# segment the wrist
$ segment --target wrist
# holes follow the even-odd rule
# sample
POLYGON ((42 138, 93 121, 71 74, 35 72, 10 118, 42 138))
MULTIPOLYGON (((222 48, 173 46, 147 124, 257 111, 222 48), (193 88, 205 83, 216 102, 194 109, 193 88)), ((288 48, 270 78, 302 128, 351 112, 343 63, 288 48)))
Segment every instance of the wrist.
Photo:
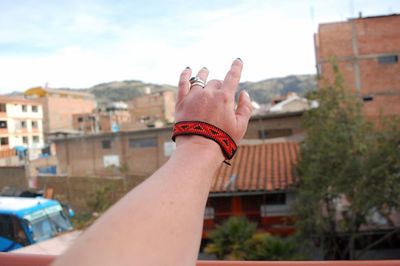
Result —
POLYGON ((178 136, 176 139, 176 143, 177 147, 175 152, 188 154, 191 157, 201 157, 196 159, 214 162, 218 167, 225 159, 223 152, 219 144, 214 141, 201 136, 193 135, 189 135, 187 136, 178 136))

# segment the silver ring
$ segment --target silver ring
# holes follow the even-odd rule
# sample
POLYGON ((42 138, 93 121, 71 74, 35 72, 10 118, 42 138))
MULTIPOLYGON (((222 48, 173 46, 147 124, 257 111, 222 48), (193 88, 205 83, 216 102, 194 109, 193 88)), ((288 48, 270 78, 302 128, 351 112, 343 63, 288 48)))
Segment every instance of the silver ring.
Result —
POLYGON ((193 83, 192 83, 190 87, 191 88, 196 85, 201 86, 203 89, 205 86, 205 84, 203 82, 197 81, 193 83))
POLYGON ((196 85, 201 86, 203 89, 205 86, 205 82, 198 77, 196 76, 197 77, 192 77, 190 80, 191 85, 190 88, 191 88, 196 85))

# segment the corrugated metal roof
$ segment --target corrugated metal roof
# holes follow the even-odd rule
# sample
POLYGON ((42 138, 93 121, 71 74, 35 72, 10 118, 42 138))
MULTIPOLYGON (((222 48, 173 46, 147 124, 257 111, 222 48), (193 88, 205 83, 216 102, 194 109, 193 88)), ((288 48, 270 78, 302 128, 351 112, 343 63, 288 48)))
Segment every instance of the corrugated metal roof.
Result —
POLYGON ((232 166, 223 164, 218 171, 212 183, 211 192, 217 193, 220 192, 233 192, 256 191, 271 191, 284 190, 296 182, 296 177, 294 173, 294 165, 297 159, 299 148, 298 142, 281 142, 277 143, 267 143, 255 145, 240 145, 236 155, 231 161, 232 166))

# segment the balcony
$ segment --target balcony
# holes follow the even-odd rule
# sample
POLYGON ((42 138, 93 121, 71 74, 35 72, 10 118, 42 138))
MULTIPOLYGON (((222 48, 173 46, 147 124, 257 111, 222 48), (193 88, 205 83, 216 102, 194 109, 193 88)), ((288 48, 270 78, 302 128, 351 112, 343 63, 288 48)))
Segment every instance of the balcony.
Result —
MULTIPOLYGON (((303 266, 307 265, 316 266, 356 266, 360 265, 367 266, 400 266, 400 260, 382 260, 378 261, 198 261, 196 265, 199 266, 303 266)), ((0 253, 0 265, 17 266, 45 266, 50 265, 52 261, 56 258, 56 256, 44 255, 18 254, 8 253, 0 253)))

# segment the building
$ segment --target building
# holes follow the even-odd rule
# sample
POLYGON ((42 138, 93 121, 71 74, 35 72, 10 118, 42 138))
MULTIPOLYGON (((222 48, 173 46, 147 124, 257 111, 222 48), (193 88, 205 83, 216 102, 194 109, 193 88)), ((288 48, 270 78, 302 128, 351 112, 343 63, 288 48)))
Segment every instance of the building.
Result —
POLYGON ((364 114, 372 119, 377 119, 381 111, 385 115, 389 116, 394 115, 400 115, 400 64, 399 60, 400 54, 400 14, 392 15, 349 19, 348 21, 320 24, 318 32, 315 36, 315 46, 317 71, 320 76, 328 80, 332 81, 334 77, 331 64, 331 58, 335 57, 338 66, 344 78, 346 86, 354 90, 364 101, 364 114))
POLYGON ((128 110, 128 105, 122 102, 114 102, 109 104, 103 108, 98 108, 90 113, 79 113, 73 115, 73 128, 78 131, 85 133, 114 132, 117 132, 121 130, 125 130, 131 128, 131 119, 130 114, 128 110))
POLYGON ((73 130, 73 115, 79 113, 91 113, 96 107, 96 102, 92 94, 73 90, 50 89, 48 88, 37 87, 29 89, 25 92, 26 97, 35 99, 43 105, 43 128, 46 138, 49 133, 73 130))
POLYGON ((26 148, 33 149, 42 148, 44 143, 42 126, 43 122, 43 109, 41 104, 37 101, 20 98, 0 97, 0 150, 8 149, 22 146, 26 148))
POLYGON ((296 93, 289 93, 287 96, 279 100, 275 100, 273 105, 270 107, 268 111, 274 113, 281 113, 306 111, 310 108, 310 104, 306 98, 299 97, 296 93))
POLYGON ((203 237, 206 238, 209 231, 215 228, 215 225, 220 223, 231 216, 245 216, 250 220, 257 223, 259 229, 272 234, 285 236, 293 233, 294 231, 292 212, 292 207, 294 200, 294 193, 292 187, 297 183, 298 179, 294 170, 294 165, 297 159, 299 146, 297 142, 291 141, 260 141, 248 144, 245 140, 240 146, 236 155, 231 162, 232 166, 222 165, 218 171, 211 185, 210 194, 207 203, 204 220, 203 237))
POLYGON ((174 119, 175 105, 176 92, 171 90, 162 91, 137 97, 128 102, 129 107, 129 111, 131 115, 132 127, 131 129, 139 128, 154 127, 160 127, 164 125, 173 123, 174 119))
MULTIPOLYGON (((170 126, 159 128, 150 128, 139 130, 114 132, 85 135, 67 135, 63 134, 53 139, 56 146, 56 152, 59 164, 59 173, 71 176, 88 176, 133 175, 142 175, 149 176, 161 166, 167 160, 174 150, 175 144, 171 141, 172 127, 170 126)), ((272 141, 301 141, 304 137, 304 131, 301 126, 301 119, 303 112, 287 113, 269 114, 251 117, 248 129, 244 137, 247 142, 272 141)))

